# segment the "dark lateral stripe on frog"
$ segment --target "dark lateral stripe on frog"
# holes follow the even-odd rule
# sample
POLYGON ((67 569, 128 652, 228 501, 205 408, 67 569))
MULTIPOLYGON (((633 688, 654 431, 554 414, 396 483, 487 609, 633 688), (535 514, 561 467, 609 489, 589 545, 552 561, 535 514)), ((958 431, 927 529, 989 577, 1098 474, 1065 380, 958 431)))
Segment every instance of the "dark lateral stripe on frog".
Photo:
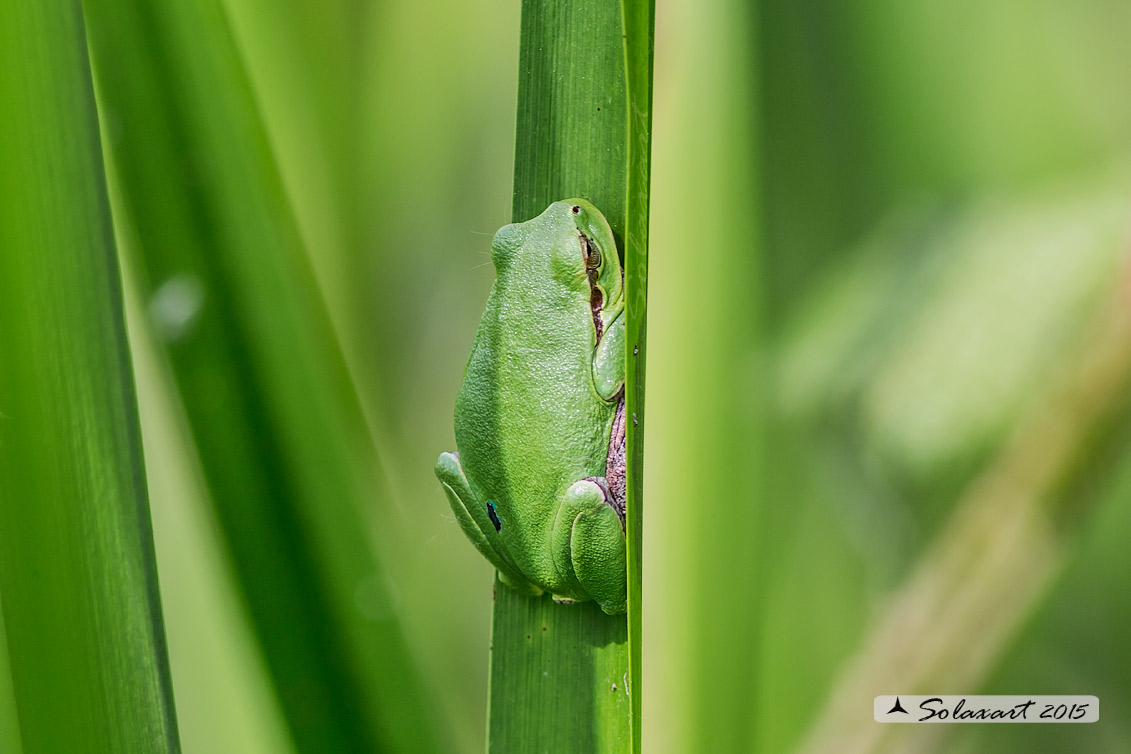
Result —
POLYGON ((588 273, 588 280, 591 290, 590 303, 596 334, 596 341, 599 342, 603 333, 603 323, 601 317, 601 310, 603 302, 603 296, 601 290, 595 285, 598 274, 598 268, 588 268, 588 262, 592 241, 583 233, 579 231, 579 240, 584 258, 586 261, 588 273))

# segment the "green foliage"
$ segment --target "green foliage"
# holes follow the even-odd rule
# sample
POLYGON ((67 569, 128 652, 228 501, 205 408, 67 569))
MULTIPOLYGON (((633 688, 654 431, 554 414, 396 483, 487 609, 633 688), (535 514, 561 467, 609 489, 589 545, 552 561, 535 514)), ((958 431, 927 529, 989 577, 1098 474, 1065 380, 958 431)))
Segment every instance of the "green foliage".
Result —
POLYGON ((209 0, 166 6, 142 0, 91 0, 86 7, 109 140, 123 199, 123 214, 135 232, 142 286, 157 333, 164 343, 208 486, 249 613, 299 751, 434 751, 445 735, 442 727, 428 721, 427 702, 390 601, 373 544, 374 458, 364 421, 318 294, 221 7, 209 0))
POLYGON ((758 579, 765 539, 774 540, 765 522, 775 507, 765 481, 766 453, 776 451, 765 443, 766 364, 757 358, 764 346, 761 213, 754 188, 757 172, 753 30, 748 7, 740 3, 724 3, 701 9, 690 5, 666 7, 668 28, 681 28, 681 48, 669 50, 678 73, 669 73, 666 111, 658 90, 650 293, 649 422, 647 476, 649 522, 656 522, 646 541, 645 578, 646 673, 665 673, 664 692, 645 689, 646 739, 675 751, 743 751, 750 745, 758 628, 762 616, 765 582, 758 579))
POLYGON ((74 2, 4 3, 0 39, 0 139, 5 153, 0 162, 0 480, 0 589, 12 692, 17 703, 18 732, 7 725, 0 745, 7 751, 48 752, 180 751, 159 598, 134 386, 122 306, 122 291, 103 170, 91 77, 79 8, 74 2))
POLYGON ((547 596, 532 598, 521 597, 500 583, 496 583, 491 660, 491 692, 488 727, 488 752, 497 753, 530 751, 627 752, 632 745, 632 698, 634 694, 629 673, 627 624, 624 616, 608 617, 593 603, 558 605, 547 596))
MULTIPOLYGON (((110 172, 115 228, 142 297, 131 331, 156 312, 160 363, 133 337, 178 721, 185 745, 222 753, 286 749, 272 716, 299 731, 323 720, 327 738, 384 746, 386 726, 359 723, 395 716, 414 745, 469 754, 483 750, 491 611, 496 635, 489 730, 498 749, 541 735, 570 744, 617 741, 640 719, 648 752, 1121 751, 1131 725, 1127 525, 1125 270, 1131 179, 1131 100, 1125 96, 1131 6, 1100 0, 950 4, 663 0, 657 16, 655 106, 649 102, 642 32, 614 43, 596 30, 650 26, 651 3, 600 6, 601 26, 584 25, 590 7, 529 1, 525 23, 508 0, 461 3, 229 0, 170 3, 85 0, 110 172), (489 595, 492 570, 460 533, 430 472, 437 453, 452 446, 452 404, 493 273, 486 253, 492 232, 569 194, 587 195, 612 219, 625 259, 633 348, 627 391, 636 408, 629 521, 632 603, 628 622, 608 622, 593 608, 489 595), (962 726, 877 731, 855 711, 887 682, 971 692, 1099 693, 1102 722, 1086 726, 962 726), (331 708, 250 698, 286 673, 310 672, 343 703, 331 708), (633 294, 649 286, 647 463, 641 475, 644 315, 633 294), (538 689, 537 671, 551 674, 554 696, 508 697, 505 688, 538 689), (260 602, 247 631, 226 588, 260 602), (283 624, 309 615, 321 618, 322 643, 283 624), (392 665, 363 660, 368 641, 398 648, 392 665), (220 482, 259 494, 259 504, 217 494, 220 482), (209 378, 238 381, 235 393, 195 387, 209 378), (350 562, 378 578, 350 590, 350 562), (202 544, 215 524, 231 556, 202 544), (196 510, 201 475, 217 509, 196 510), (391 621, 350 623, 356 608, 391 621), (538 61, 533 33, 560 65, 538 61), (653 171, 644 169, 654 110, 653 171), (523 98, 515 154, 515 93, 523 98), (350 395, 357 383, 368 427, 350 395), (635 655, 646 629, 642 677, 635 655), (438 727, 451 737, 416 741, 438 727)), ((63 433, 19 423, 14 407, 41 406, 45 423, 66 410, 58 385, 123 386, 120 325, 89 308, 111 252, 104 205, 91 204, 93 121, 57 68, 34 60, 85 59, 74 9, 3 0, 0 128, 0 381, 21 393, 0 395, 1 446, 0 539, 28 545, 0 551, 10 673, 0 662, 0 751, 19 750, 28 685, 26 642, 58 635, 16 616, 32 603, 59 614, 74 607, 78 588, 152 591, 151 577, 83 582, 94 561, 64 559, 89 545, 83 516, 11 505, 12 496, 121 460, 134 420, 124 411, 93 446, 85 423, 119 404, 94 400, 63 433), (20 251, 33 238, 66 239, 66 265, 20 251), (53 579, 38 590, 9 564, 36 556, 53 579), (47 468, 65 439, 94 465, 47 468), (51 331, 76 347, 45 361, 51 331), (50 173, 27 167, 51 154, 64 160, 50 173), (56 19, 36 36, 24 32, 31 17, 56 19), (100 368, 88 354, 117 343, 100 368)), ((53 656, 37 697, 97 705, 84 665, 53 656)), ((136 453, 117 504, 140 499, 136 453)), ((154 677, 148 660, 119 668, 134 681, 154 677)), ((49 734, 73 735, 72 717, 55 716, 49 734)))

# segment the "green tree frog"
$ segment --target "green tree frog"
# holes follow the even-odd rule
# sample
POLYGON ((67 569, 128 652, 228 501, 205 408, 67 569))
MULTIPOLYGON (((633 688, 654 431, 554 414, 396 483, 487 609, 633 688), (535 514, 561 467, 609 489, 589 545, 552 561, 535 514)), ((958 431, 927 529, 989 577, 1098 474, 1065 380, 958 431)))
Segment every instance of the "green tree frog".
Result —
POLYGON ((496 568, 504 584, 531 597, 548 591, 559 602, 595 600, 608 615, 626 611, 625 478, 625 300, 621 267, 612 231, 603 214, 584 199, 555 202, 534 219, 502 227, 491 242, 496 279, 480 321, 457 400, 454 421, 457 453, 442 453, 434 468, 460 525, 475 546, 496 568))

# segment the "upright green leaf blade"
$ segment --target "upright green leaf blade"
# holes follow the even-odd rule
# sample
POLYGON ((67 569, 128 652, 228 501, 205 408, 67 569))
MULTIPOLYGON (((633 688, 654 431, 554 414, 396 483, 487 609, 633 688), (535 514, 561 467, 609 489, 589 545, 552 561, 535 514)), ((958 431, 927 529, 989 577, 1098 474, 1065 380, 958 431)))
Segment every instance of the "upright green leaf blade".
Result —
POLYGON ((299 752, 438 751, 444 734, 418 678, 375 555, 370 514, 375 501, 375 453, 301 245, 226 19, 218 1, 88 0, 87 8, 104 112, 124 202, 123 212, 136 232, 143 289, 168 352, 208 485, 245 599, 299 752))
POLYGON ((0 589, 22 747, 25 752, 178 752, 179 748, 158 591, 133 379, 123 316, 121 282, 113 238, 82 18, 77 2, 54 0, 42 2, 5 2, 0 27, 0 139, 4 152, 0 175, 0 589))
MULTIPOLYGON (((627 106, 628 132, 626 221, 625 226, 625 271, 627 306, 627 365, 626 382, 628 485, 626 527, 628 566, 630 676, 632 688, 642 689, 642 595, 645 374, 647 317, 648 243, 650 187, 652 100, 652 66, 654 42, 655 0, 622 1, 627 79, 627 106)), ((633 752, 640 754, 642 743, 642 693, 632 694, 633 752)))
POLYGON ((627 94, 620 4, 595 0, 572 3, 561 0, 524 0, 522 7, 514 189, 512 215, 515 222, 533 218, 554 201, 576 196, 592 201, 607 218, 619 241, 624 241, 627 188, 627 94))
POLYGON ((758 580, 763 552, 764 515, 767 507, 791 511, 764 491, 763 402, 767 384, 762 320, 761 231, 755 185, 758 172, 753 95, 756 91, 749 2, 730 0, 717 3, 673 3, 662 6, 661 27, 675 31, 663 99, 657 103, 663 125, 657 129, 655 159, 658 179, 654 193, 653 246, 658 251, 651 268, 650 431, 649 507, 663 512, 649 528, 659 554, 648 561, 648 667, 659 667, 666 691, 644 701, 649 735, 659 751, 748 752, 750 747, 762 594, 758 580))
POLYGON ((521 597, 500 583, 496 583, 496 605, 494 613, 488 750, 493 754, 515 752, 627 752, 631 741, 631 692, 628 679, 627 626, 624 617, 609 617, 593 603, 558 605, 548 596, 532 598, 521 597))
POLYGON ((626 388, 628 414, 629 492, 626 532, 629 550, 629 616, 608 617, 594 605, 557 605, 547 597, 531 601, 497 585, 493 627, 489 729, 490 752, 560 751, 589 752, 640 751, 640 598, 643 383, 643 347, 646 294, 646 258, 649 169, 653 2, 566 2, 562 0, 525 0, 522 15, 513 219, 522 222, 540 213, 550 202, 575 196, 589 199, 607 216, 624 256, 628 302, 629 364, 626 388))

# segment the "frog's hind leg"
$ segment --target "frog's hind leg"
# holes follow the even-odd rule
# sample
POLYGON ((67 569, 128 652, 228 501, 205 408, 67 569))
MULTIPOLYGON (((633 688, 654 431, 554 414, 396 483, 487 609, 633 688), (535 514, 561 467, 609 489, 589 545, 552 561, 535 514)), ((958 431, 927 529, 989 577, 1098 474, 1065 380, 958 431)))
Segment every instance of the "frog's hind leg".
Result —
POLYGON ((576 482, 565 492, 553 530, 551 546, 555 567, 562 579, 574 593, 560 596, 593 598, 608 615, 622 614, 626 611, 627 593, 627 562, 624 530, 618 513, 607 503, 607 487, 603 478, 590 478, 576 482))
POLYGON ((499 572, 500 580, 519 593, 530 596, 540 595, 543 591, 532 584, 523 577, 520 572, 501 555, 488 540, 479 524, 471 514, 469 504, 474 505, 476 499, 468 483, 458 459, 458 454, 445 452, 441 454, 436 463, 435 472, 448 498, 451 507, 460 526, 477 550, 487 558, 499 572))

